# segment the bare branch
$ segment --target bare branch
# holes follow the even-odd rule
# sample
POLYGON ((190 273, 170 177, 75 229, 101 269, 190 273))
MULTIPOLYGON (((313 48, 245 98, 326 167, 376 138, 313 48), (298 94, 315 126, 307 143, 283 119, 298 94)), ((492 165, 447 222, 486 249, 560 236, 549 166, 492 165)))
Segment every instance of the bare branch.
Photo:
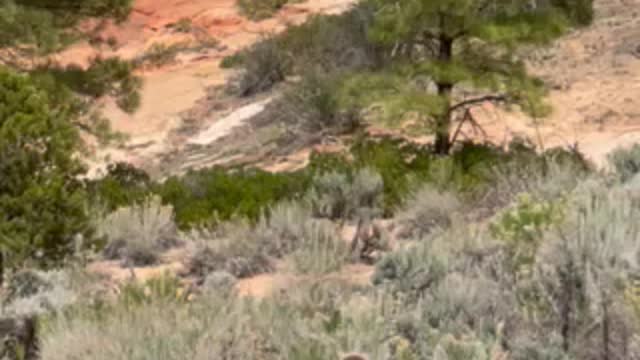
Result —
POLYGON ((451 143, 455 143, 460 134, 461 134, 462 128, 465 122, 469 122, 474 130, 478 130, 486 139, 488 136, 486 132, 474 117, 470 109, 466 109, 466 110, 455 131, 451 139, 451 143))

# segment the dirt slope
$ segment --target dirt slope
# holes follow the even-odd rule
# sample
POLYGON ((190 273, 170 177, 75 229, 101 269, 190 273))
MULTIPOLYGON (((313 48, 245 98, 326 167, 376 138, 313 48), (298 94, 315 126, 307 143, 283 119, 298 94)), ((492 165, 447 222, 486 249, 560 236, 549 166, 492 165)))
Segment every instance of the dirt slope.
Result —
MULTIPOLYGON (((538 54, 540 60, 532 62, 531 67, 533 71, 543 77, 552 87, 549 99, 555 111, 547 118, 535 121, 519 114, 492 111, 488 105, 477 110, 488 139, 500 143, 515 135, 528 136, 547 147, 575 145, 596 163, 603 164, 607 153, 619 146, 627 146, 640 141, 640 0, 596 0, 596 21, 591 27, 578 31, 558 41, 553 47, 538 54)), ((467 133, 477 138, 485 138, 484 136, 467 128, 467 133)))
POLYGON ((128 60, 143 55, 153 44, 169 44, 200 39, 204 37, 216 39, 218 44, 215 48, 195 53, 178 55, 174 64, 140 72, 144 80, 141 108, 135 114, 127 114, 119 110, 111 100, 105 98, 101 104, 104 113, 111 121, 114 129, 129 135, 128 146, 123 149, 104 149, 96 153, 94 165, 102 164, 106 155, 112 160, 125 160, 142 165, 157 158, 158 154, 174 151, 168 140, 169 133, 181 125, 182 113, 192 108, 198 100, 206 97, 206 90, 213 85, 223 84, 231 72, 219 68, 219 63, 222 58, 253 43, 267 34, 282 31, 290 24, 303 22, 310 14, 343 12, 354 0, 311 0, 286 6, 272 18, 257 22, 249 21, 239 13, 235 0, 136 0, 133 11, 128 20, 120 24, 106 24, 98 36, 103 42, 116 42, 116 46, 95 48, 85 43, 77 44, 56 57, 61 64, 87 64, 89 59, 99 54, 103 56, 118 56, 128 60), (189 19, 194 29, 187 34, 176 31, 173 25, 182 19, 189 19))
MULTIPOLYGON (((104 105, 105 113, 112 121, 114 128, 131 135, 127 147, 97 152, 96 165, 104 162, 103 155, 109 155, 112 160, 126 160, 149 169, 163 165, 170 158, 174 159, 165 172, 184 171, 186 167, 199 167, 238 157, 259 156, 236 148, 257 146, 241 143, 246 139, 264 136, 253 124, 238 128, 216 123, 224 119, 238 119, 232 111, 253 106, 247 101, 230 106, 230 110, 196 116, 199 125, 194 133, 178 138, 171 136, 183 123, 184 114, 212 101, 207 95, 207 87, 224 83, 231 73, 218 67, 221 58, 257 40, 263 33, 281 31, 290 23, 303 21, 310 13, 344 11, 354 0, 310 0, 304 3, 287 6, 273 18, 260 22, 251 22, 240 16, 233 0, 137 0, 132 17, 124 24, 107 26, 101 35, 117 38, 119 46, 110 52, 126 58, 138 56, 154 43, 181 41, 185 35, 176 33, 170 25, 183 18, 189 18, 196 28, 221 42, 216 49, 193 55, 179 56, 175 64, 144 72, 145 83, 141 110, 132 115, 124 114, 108 101, 104 105), (202 139, 214 139, 205 145, 202 139), (220 134, 211 133, 217 129, 222 129, 220 134)), ((549 49, 539 52, 531 62, 531 70, 545 78, 552 88, 549 99, 555 111, 547 118, 534 120, 521 114, 496 110, 489 105, 478 107, 475 111, 485 133, 464 127, 464 135, 477 140, 486 140, 501 144, 516 136, 526 136, 545 146, 576 146, 598 164, 603 164, 607 153, 618 146, 626 146, 640 141, 640 17, 640 0, 596 0, 596 22, 588 28, 577 31, 560 40, 549 49)), ((62 60, 81 62, 93 54, 88 46, 80 44, 63 55, 62 60)))

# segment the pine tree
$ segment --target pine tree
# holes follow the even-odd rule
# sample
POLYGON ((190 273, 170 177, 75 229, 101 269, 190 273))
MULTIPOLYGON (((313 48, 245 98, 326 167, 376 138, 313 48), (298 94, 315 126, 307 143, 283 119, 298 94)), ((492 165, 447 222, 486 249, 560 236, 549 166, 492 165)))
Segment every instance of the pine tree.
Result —
POLYGON ((366 89, 365 94, 357 95, 366 102, 383 100, 404 112, 417 112, 430 121, 435 135, 435 153, 447 154, 459 131, 451 129, 454 121, 473 121, 471 107, 487 102, 519 105, 522 109, 531 113, 543 113, 548 109, 543 102, 545 91, 543 82, 528 74, 522 56, 522 47, 548 43, 562 34, 573 23, 587 20, 575 18, 573 3, 579 2, 582 10, 592 7, 590 0, 372 0, 377 9, 374 23, 368 34, 374 41, 394 47, 392 54, 394 66, 383 73, 364 74, 351 78, 345 87, 348 96, 357 93, 355 88, 366 89))
MULTIPOLYGON (((89 102, 101 96, 110 95, 115 97, 120 108, 128 112, 134 111, 139 105, 140 79, 133 74, 134 65, 116 58, 94 58, 87 69, 72 65, 62 68, 55 63, 48 60, 47 56, 63 49, 76 41, 91 35, 91 30, 80 31, 78 25, 87 18, 119 21, 126 18, 131 8, 132 0, 0 0, 0 63, 30 74, 58 98, 64 98, 68 102, 75 102, 76 116, 83 119, 81 128, 95 135, 104 135, 102 140, 106 139, 110 133, 104 130, 107 122, 89 111, 89 102), (73 93, 82 97, 72 99, 73 93)), ((101 26, 97 25, 94 30, 99 30, 101 26)))
MULTIPOLYGON (((42 266, 54 265, 73 250, 74 237, 89 234, 85 192, 78 178, 85 171, 77 158, 81 143, 78 128, 92 132, 97 129, 104 134, 111 134, 104 126, 104 121, 90 123, 86 120, 95 118, 90 110, 90 98, 108 94, 117 96, 123 92, 134 94, 139 87, 139 81, 131 75, 132 67, 116 59, 97 59, 89 69, 69 68, 60 69, 54 66, 29 65, 30 61, 59 50, 79 38, 78 23, 87 18, 115 19, 119 20, 126 17, 130 9, 131 0, 0 0, 0 271, 8 267, 20 267, 28 260, 42 266)), ((135 105, 136 96, 117 99, 127 106, 135 105)))
POLYGON ((73 237, 89 231, 85 207, 86 203, 83 187, 77 178, 84 170, 75 155, 78 149, 79 137, 76 129, 69 120, 68 108, 52 103, 47 93, 38 89, 30 78, 0 67, 0 175, 0 252, 4 257, 4 265, 8 267, 20 266, 26 260, 34 260, 41 265, 51 265, 72 251, 73 237))
POLYGON ((79 35, 73 28, 81 21, 88 18, 96 18, 122 20, 128 15, 131 7, 132 0, 0 0, 0 49, 11 49, 4 55, 21 54, 43 54, 58 50, 73 41, 79 35))

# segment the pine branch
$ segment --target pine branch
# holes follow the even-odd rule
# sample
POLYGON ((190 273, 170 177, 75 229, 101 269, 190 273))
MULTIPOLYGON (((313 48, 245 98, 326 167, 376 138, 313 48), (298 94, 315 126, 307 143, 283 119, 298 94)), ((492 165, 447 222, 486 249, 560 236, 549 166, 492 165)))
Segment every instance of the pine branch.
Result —
POLYGON ((481 97, 472 99, 465 100, 454 105, 450 107, 449 112, 450 114, 460 109, 465 108, 470 106, 487 102, 493 102, 491 103, 502 102, 507 102, 509 99, 509 97, 505 95, 489 95, 481 97))

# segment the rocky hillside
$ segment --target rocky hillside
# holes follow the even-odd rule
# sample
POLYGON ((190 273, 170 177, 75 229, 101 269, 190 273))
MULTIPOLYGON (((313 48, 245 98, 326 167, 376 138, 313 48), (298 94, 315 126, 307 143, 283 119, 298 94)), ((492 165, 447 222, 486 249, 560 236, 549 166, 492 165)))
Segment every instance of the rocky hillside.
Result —
MULTIPOLYGON (((640 141, 640 102, 638 95, 640 88, 640 0, 596 0, 596 21, 589 28, 576 31, 555 44, 552 48, 536 54, 535 59, 531 61, 531 67, 551 85, 550 101, 555 111, 548 118, 535 121, 517 114, 491 111, 485 111, 482 124, 490 140, 498 142, 504 141, 515 135, 522 135, 534 138, 536 142, 542 141, 543 146, 576 146, 600 165, 611 150, 619 146, 626 146, 640 141)), ((473 136, 483 136, 469 132, 473 136)))
MULTIPOLYGON (((124 148, 97 151, 96 164, 102 164, 104 159, 128 161, 160 174, 174 173, 218 163, 272 159, 270 167, 276 169, 300 166, 309 151, 303 149, 293 153, 276 149, 273 137, 278 130, 263 117, 258 116, 271 95, 247 99, 230 99, 211 89, 225 83, 234 72, 218 67, 222 58, 258 40, 265 34, 283 30, 288 24, 302 21, 311 13, 331 13, 345 11, 351 4, 351 0, 311 0, 286 6, 272 18, 258 22, 250 21, 240 15, 234 1, 218 0, 213 8, 208 1, 193 1, 186 4, 179 1, 154 2, 138 0, 132 15, 126 23, 105 28, 101 36, 117 39, 117 47, 110 51, 125 58, 140 56, 157 44, 172 44, 209 37, 217 40, 217 45, 205 51, 179 53, 171 63, 142 71, 145 80, 141 109, 133 115, 124 113, 106 99, 103 110, 111 120, 114 128, 130 136, 124 148), (186 18, 194 27, 187 33, 176 31, 175 24, 186 18)), ((488 105, 477 108, 474 113, 483 128, 464 127, 462 134, 468 138, 502 144, 515 136, 528 137, 542 147, 575 146, 600 165, 612 149, 640 141, 640 118, 637 91, 640 86, 640 0, 596 0, 596 19, 593 25, 585 29, 576 30, 547 49, 533 51, 530 62, 531 68, 551 85, 549 99, 555 111, 545 119, 532 119, 517 112, 503 112, 488 105)), ((62 55, 61 59, 81 59, 93 55, 87 46, 79 45, 62 55)))
MULTIPOLYGON (((312 13, 340 13, 352 4, 352 0, 314 0, 286 5, 272 17, 259 21, 252 21, 241 15, 235 0, 196 0, 187 2, 176 0, 135 0, 133 11, 127 21, 119 24, 109 23, 100 25, 92 40, 94 46, 90 46, 88 42, 76 44, 57 56, 57 61, 63 64, 85 64, 95 56, 117 56, 127 60, 133 60, 156 55, 166 55, 168 59, 157 64, 152 64, 139 71, 144 80, 141 108, 133 114, 128 114, 120 110, 112 99, 103 99, 101 105, 104 113, 111 121, 113 129, 124 133, 130 137, 124 149, 104 149, 97 152, 94 160, 97 167, 107 160, 124 160, 141 165, 157 162, 160 155, 174 152, 177 145, 182 145, 182 139, 171 139, 172 133, 182 125, 187 113, 203 101, 207 101, 207 88, 225 83, 232 71, 219 68, 220 60, 270 34, 280 32, 289 25, 302 22, 312 13), (104 44, 96 48, 95 43, 104 44)), ((208 124, 217 119, 197 119, 208 124)), ((95 27, 94 23, 86 27, 95 27)))

